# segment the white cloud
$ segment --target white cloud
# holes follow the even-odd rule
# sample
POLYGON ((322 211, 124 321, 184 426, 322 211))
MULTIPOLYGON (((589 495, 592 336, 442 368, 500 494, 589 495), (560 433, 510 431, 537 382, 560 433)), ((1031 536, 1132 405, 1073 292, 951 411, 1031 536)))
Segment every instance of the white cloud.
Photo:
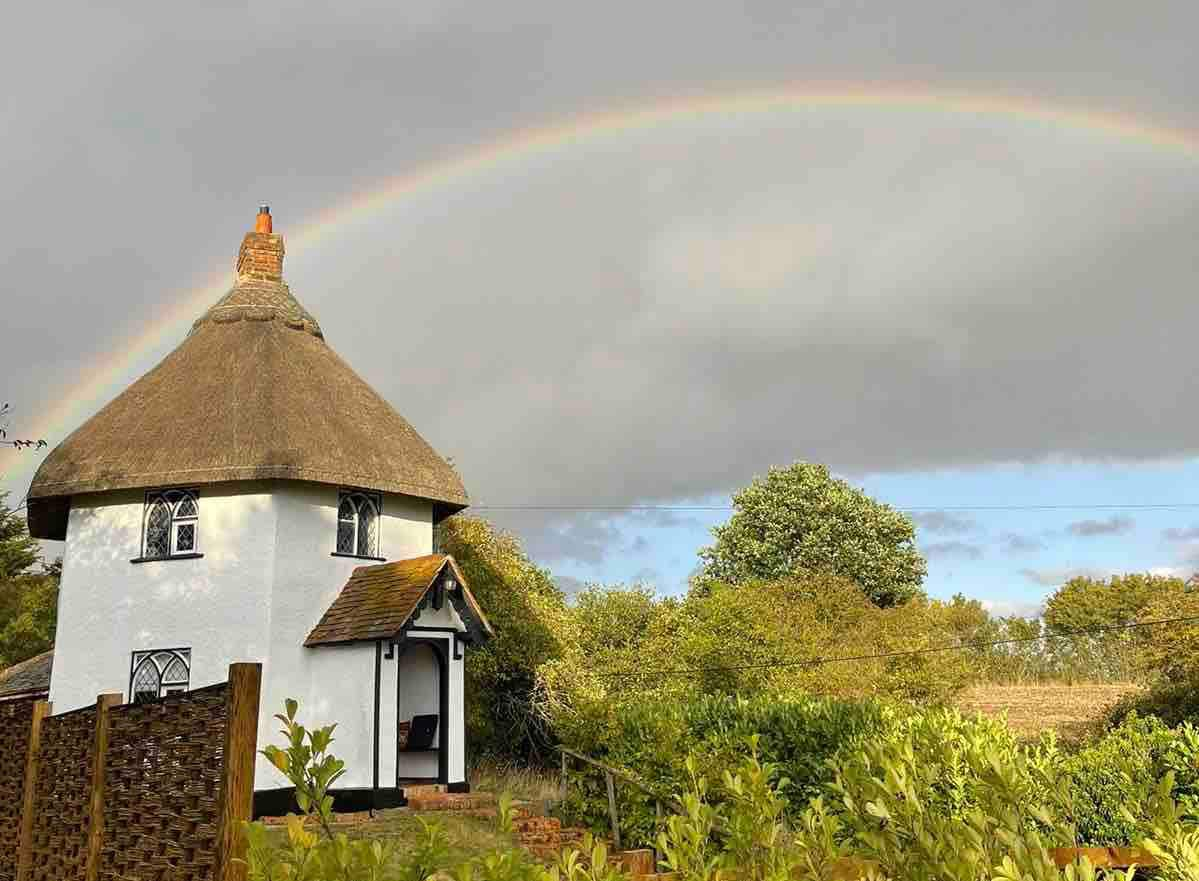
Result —
POLYGON ((980 604, 992 615, 998 617, 1009 617, 1016 616, 1024 618, 1038 618, 1044 613, 1044 603, 1018 600, 982 600, 980 604))

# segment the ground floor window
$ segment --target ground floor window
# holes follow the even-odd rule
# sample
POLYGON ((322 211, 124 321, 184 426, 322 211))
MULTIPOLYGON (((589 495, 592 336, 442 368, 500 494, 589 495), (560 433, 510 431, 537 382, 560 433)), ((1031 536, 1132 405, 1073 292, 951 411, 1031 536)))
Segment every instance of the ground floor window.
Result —
POLYGON ((190 683, 190 648, 176 648, 172 649, 158 649, 134 652, 132 656, 130 698, 133 703, 144 703, 171 694, 187 691, 190 683))

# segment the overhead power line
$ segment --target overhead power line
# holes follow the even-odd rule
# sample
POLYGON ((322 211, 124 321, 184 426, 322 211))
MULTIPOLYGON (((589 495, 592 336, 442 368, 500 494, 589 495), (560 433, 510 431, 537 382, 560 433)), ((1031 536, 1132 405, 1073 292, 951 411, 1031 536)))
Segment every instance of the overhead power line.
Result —
MULTIPOLYGON (((895 507, 899 511, 910 513, 938 511, 955 512, 1083 510, 1176 510, 1199 509, 1199 503, 1179 503, 1129 504, 1052 504, 1018 505, 936 506, 917 506, 895 507)), ((481 504, 471 506, 469 510, 484 511, 554 511, 573 512, 678 511, 735 511, 734 505, 504 505, 481 504)))
POLYGON ((678 676, 747 670, 822 666, 830 663, 872 661, 933 654, 968 649, 981 649, 1038 642, 1048 639, 1068 638, 1171 624, 1199 623, 1199 615, 1194 615, 1115 625, 1106 625, 1047 633, 1032 637, 1021 637, 990 641, 971 641, 926 648, 868 654, 813 658, 800 660, 777 659, 769 661, 746 664, 691 668, 632 670, 596 674, 601 678, 648 676, 678 676))

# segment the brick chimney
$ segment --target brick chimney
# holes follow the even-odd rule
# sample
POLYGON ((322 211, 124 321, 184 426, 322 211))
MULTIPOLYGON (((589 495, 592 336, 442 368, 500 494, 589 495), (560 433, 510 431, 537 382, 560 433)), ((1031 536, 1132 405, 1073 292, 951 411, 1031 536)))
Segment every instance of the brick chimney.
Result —
POLYGON ((260 206, 255 225, 255 229, 245 235, 238 257, 236 270, 238 279, 251 279, 271 281, 281 281, 284 252, 283 236, 272 233, 272 221, 269 206, 260 206))

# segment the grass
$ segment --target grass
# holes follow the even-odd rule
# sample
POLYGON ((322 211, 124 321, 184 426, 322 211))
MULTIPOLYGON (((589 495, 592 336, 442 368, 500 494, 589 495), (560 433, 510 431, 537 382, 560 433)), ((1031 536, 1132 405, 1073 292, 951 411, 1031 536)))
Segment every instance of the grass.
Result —
POLYGON ((512 837, 498 833, 494 818, 466 816, 447 811, 416 813, 401 809, 379 811, 373 820, 341 828, 350 838, 386 839, 395 841, 400 852, 411 849, 416 843, 421 831, 419 818, 434 819, 446 832, 449 841, 451 862, 457 863, 494 850, 515 846, 512 837))
POLYGON ((1121 698, 1140 689, 1136 683, 1063 683, 1046 682, 1019 684, 980 684, 965 691, 957 700, 958 707, 964 711, 996 715, 1006 714, 1008 724, 1022 736, 1034 737, 1047 729, 1054 729, 1064 738, 1072 739, 1085 735, 1101 722, 1108 709, 1121 698))
POLYGON ((505 763, 483 762, 471 770, 469 777, 472 791, 487 791, 498 795, 506 793, 518 800, 531 802, 539 807, 547 802, 555 802, 561 800, 562 792, 560 777, 557 773, 543 769, 523 767, 505 763))

